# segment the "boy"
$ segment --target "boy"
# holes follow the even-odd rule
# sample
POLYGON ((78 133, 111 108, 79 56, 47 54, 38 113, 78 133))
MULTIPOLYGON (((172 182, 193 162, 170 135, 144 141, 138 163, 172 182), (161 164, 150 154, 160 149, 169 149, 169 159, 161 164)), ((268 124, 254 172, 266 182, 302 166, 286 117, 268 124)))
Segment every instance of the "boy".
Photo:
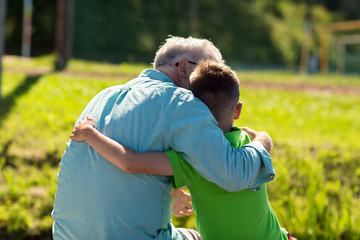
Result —
MULTIPOLYGON (((186 185, 191 193, 194 212, 197 216, 196 221, 197 228, 203 240, 216 239, 291 239, 285 230, 281 228, 276 216, 269 203, 267 196, 266 185, 262 184, 259 189, 247 189, 237 192, 229 192, 206 180, 184 159, 180 153, 169 151, 165 153, 137 153, 104 136, 93 127, 95 124, 92 118, 88 117, 86 122, 81 121, 74 131, 70 138, 77 141, 85 141, 89 144, 105 158, 121 169, 127 172, 166 175, 175 175, 172 179, 173 187, 177 189, 186 185)), ((234 119, 238 119, 241 113, 242 103, 239 103, 239 81, 235 73, 228 67, 222 64, 209 61, 200 62, 190 77, 190 91, 207 105, 232 146, 236 148, 251 142, 249 135, 244 131, 233 126, 234 119)), ((270 152, 272 146, 264 146, 270 152)), ((248 129, 250 134, 253 132, 248 129)))

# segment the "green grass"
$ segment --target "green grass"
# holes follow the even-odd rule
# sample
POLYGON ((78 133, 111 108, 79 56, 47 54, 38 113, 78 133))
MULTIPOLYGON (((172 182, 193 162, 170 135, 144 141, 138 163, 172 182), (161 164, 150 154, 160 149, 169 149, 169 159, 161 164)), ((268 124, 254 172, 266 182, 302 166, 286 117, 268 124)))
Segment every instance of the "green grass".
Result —
POLYGON ((55 60, 55 55, 47 55, 43 56, 34 58, 24 58, 16 56, 4 56, 3 62, 3 66, 6 70, 8 68, 17 69, 27 70, 30 69, 34 69, 34 68, 42 70, 52 70, 53 68, 53 64, 55 60))
MULTIPOLYGON (((360 96, 356 95, 281 90, 254 88, 244 85, 241 89, 241 100, 244 104, 241 118, 236 122, 237 126, 247 126, 269 132, 273 139, 275 148, 272 153, 276 175, 275 180, 267 184, 269 198, 282 226, 286 228, 299 239, 360 239, 360 211, 360 151, 357 139, 360 139, 360 96)), ((12 71, 11 63, 5 63, 5 69, 11 69, 3 74, 2 88, 3 100, 0 106, 0 197, 0 239, 21 239, 26 238, 51 239, 51 227, 52 221, 50 214, 56 189, 56 178, 59 160, 64 150, 75 121, 91 98, 105 87, 124 83, 138 74, 147 65, 111 64, 72 60, 69 65, 69 73, 54 72, 38 76, 29 76, 17 71, 12 71)), ((284 82, 291 84, 306 83, 359 87, 360 77, 331 75, 327 76, 303 76, 285 72, 239 72, 241 81, 284 82)), ((175 225, 186 227, 195 227, 195 217, 173 218, 175 225)), ((29 68, 40 67, 51 67, 47 60, 35 59, 28 62, 29 68)))
POLYGON ((108 74, 134 75, 138 75, 142 70, 148 68, 152 68, 152 66, 147 64, 130 64, 126 63, 116 64, 102 63, 96 62, 92 62, 80 60, 74 60, 76 59, 69 61, 68 70, 71 71, 85 73, 108 74))
MULTIPOLYGON (((152 68, 152 65, 148 64, 129 64, 125 62, 118 64, 112 64, 105 62, 100 62, 86 61, 78 59, 71 59, 68 63, 66 70, 75 73, 89 74, 118 75, 138 75, 143 69, 148 68, 152 68)), ((32 70, 36 69, 50 72, 54 70, 55 55, 48 55, 44 56, 28 59, 30 58, 23 58, 15 56, 5 56, 3 66, 6 69, 16 70, 21 71, 32 70)))
POLYGON ((355 148, 359 146, 356 141, 347 141, 347 139, 355 139, 359 136, 360 128, 359 113, 360 97, 355 95, 333 94, 325 93, 303 92, 280 90, 256 89, 243 87, 241 90, 241 100, 243 103, 243 111, 240 120, 236 123, 239 125, 248 125, 257 129, 263 129, 270 133, 277 143, 290 145, 296 147, 310 146, 318 148, 325 147, 336 146, 344 148, 355 148))

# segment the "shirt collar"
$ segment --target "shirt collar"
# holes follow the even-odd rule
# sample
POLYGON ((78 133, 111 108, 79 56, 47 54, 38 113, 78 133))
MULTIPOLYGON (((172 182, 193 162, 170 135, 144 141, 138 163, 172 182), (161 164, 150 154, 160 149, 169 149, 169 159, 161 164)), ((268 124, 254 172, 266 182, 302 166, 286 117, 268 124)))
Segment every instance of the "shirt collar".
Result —
POLYGON ((176 85, 168 76, 161 72, 157 70, 153 69, 145 69, 140 73, 139 78, 142 77, 150 78, 150 79, 154 80, 158 80, 164 82, 169 82, 174 84, 175 85, 176 85))
POLYGON ((242 146, 251 142, 250 138, 247 133, 243 131, 239 128, 234 126, 231 130, 232 131, 224 134, 224 135, 226 138, 230 143, 232 147, 236 149, 242 146))

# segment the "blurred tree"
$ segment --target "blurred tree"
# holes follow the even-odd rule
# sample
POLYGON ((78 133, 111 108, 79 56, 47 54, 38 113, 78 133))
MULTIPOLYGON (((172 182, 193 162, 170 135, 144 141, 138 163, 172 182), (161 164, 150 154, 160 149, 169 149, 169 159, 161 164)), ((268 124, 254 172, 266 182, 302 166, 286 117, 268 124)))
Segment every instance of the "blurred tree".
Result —
POLYGON ((263 16, 262 12, 255 8, 251 1, 238 1, 234 0, 220 1, 202 0, 199 6, 199 18, 201 35, 207 38, 212 39, 221 50, 224 56, 228 61, 235 62, 242 62, 262 64, 266 63, 271 64, 283 64, 283 59, 282 54, 273 41, 271 37, 272 27, 263 16))
POLYGON ((72 55, 73 33, 74 32, 73 27, 74 4, 74 0, 57 0, 57 4, 56 27, 56 34, 55 49, 56 53, 55 68, 57 70, 62 70, 66 68, 68 61, 72 55))

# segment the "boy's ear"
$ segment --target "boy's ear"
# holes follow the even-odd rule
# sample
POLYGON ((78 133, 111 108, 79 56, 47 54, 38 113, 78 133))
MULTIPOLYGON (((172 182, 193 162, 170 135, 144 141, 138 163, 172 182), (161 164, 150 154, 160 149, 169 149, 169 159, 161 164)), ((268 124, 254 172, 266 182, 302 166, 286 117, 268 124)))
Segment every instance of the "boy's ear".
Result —
POLYGON ((239 102, 236 106, 235 112, 234 115, 234 120, 240 119, 239 118, 241 113, 242 107, 242 102, 239 102))

